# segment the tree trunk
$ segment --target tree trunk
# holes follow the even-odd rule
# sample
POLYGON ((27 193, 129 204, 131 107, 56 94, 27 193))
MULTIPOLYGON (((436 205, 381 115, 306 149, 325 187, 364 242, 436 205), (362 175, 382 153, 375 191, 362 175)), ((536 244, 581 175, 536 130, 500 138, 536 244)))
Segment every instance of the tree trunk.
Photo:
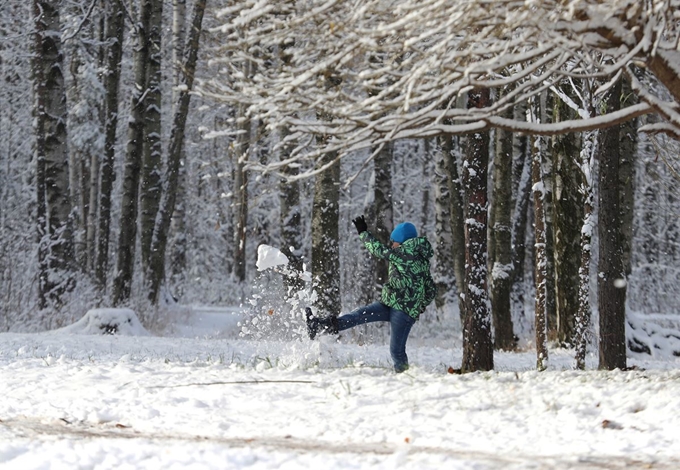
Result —
MULTIPOLYGON (((374 160, 374 173, 375 179, 374 200, 375 222, 376 220, 375 234, 376 238, 386 243, 389 239, 390 233, 394 226, 393 213, 392 170, 393 153, 394 147, 393 143, 387 143, 376 156, 374 160)), ((387 280, 388 276, 388 261, 372 258, 371 261, 374 266, 375 272, 374 286, 379 291, 387 280)))
POLYGON ((147 85, 144 97, 144 131, 140 189, 140 219, 141 258, 146 282, 148 283, 151 244, 153 239, 157 213, 159 208, 162 190, 161 181, 162 150, 161 139, 162 128, 161 119, 162 96, 161 92, 162 78, 161 72, 162 30, 163 25, 162 20, 163 0, 150 0, 149 26, 147 38, 148 44, 148 56, 146 76, 147 80, 147 85))
POLYGON ((536 288, 535 313, 537 367, 539 371, 545 370, 548 360, 547 337, 546 293, 547 289, 546 280, 547 268, 546 257, 546 230, 544 208, 544 184, 542 172, 542 150, 537 137, 531 145, 532 153, 532 175, 535 218, 535 278, 536 288))
MULTIPOLYGON (((616 126, 600 131, 599 156, 599 220, 598 225, 599 247, 598 282, 598 296, 600 335, 599 346, 599 368, 609 370, 626 368, 625 307, 626 290, 624 264, 624 253, 621 232, 622 228, 621 211, 621 187, 619 176, 621 158, 619 145, 620 127, 616 126)), ((620 109, 621 83, 619 82, 613 87, 607 100, 607 111, 611 112, 620 109)))
MULTIPOLYGON (((524 319, 524 284, 526 249, 526 240, 529 211, 529 202, 531 198, 531 159, 527 135, 516 135, 513 139, 515 161, 513 165, 513 185, 514 203, 512 227, 512 244, 513 248, 512 259, 513 267, 511 293, 511 306, 514 316, 524 319)), ((518 119, 526 113, 526 108, 522 106, 517 106, 514 111, 515 119, 518 119)))
POLYGON ((491 214, 492 244, 489 248, 493 262, 491 277, 491 299, 492 315, 495 335, 494 340, 495 348, 501 350, 510 350, 515 348, 515 341, 511 313, 510 295, 512 284, 512 229, 511 222, 512 200, 512 171, 513 149, 512 133, 501 130, 496 130, 496 149, 493 178, 493 192, 491 214))
POLYGON ((235 247, 234 258, 233 274, 236 280, 240 282, 244 282, 246 278, 246 248, 248 209, 248 176, 245 166, 250 149, 250 119, 245 116, 245 105, 240 104, 238 108, 238 134, 234 151, 235 174, 234 175, 234 188, 236 196, 235 210, 236 214, 236 223, 234 235, 234 243, 235 247))
POLYGON ((183 151, 186 124, 197 61, 204 14, 206 7, 206 0, 197 0, 194 5, 191 28, 187 43, 183 69, 184 73, 182 89, 179 94, 172 125, 168 158, 168 165, 164 196, 160 206, 159 215, 155 229, 151 249, 150 278, 150 287, 149 298, 153 303, 157 303, 161 284, 164 278, 165 266, 165 257, 168 235, 171 219, 175 206, 181 156, 183 151))
POLYGON ((59 9, 53 2, 34 0, 33 7, 35 30, 35 49, 33 65, 35 108, 34 130, 36 134, 36 150, 38 207, 39 263, 39 306, 44 309, 50 303, 59 305, 66 290, 73 288, 73 241, 69 218, 71 211, 69 188, 69 170, 66 121, 66 94, 63 73, 63 58, 59 9))
POLYGON ((447 167, 449 171, 448 179, 450 199, 450 217, 452 240, 453 269, 456 289, 459 297, 459 309, 461 325, 465 326, 465 302, 464 298, 465 290, 465 264, 466 254, 465 223, 463 199, 464 195, 463 186, 458 169, 458 155, 460 148, 458 144, 458 139, 450 135, 443 135, 440 141, 443 153, 448 162, 447 167))
MULTIPOLYGON (((313 286, 317 294, 316 306, 323 315, 330 315, 337 316, 340 312, 341 305, 340 298, 339 233, 339 191, 340 163, 336 162, 327 169, 316 176, 312 214, 312 264, 313 286)), ((332 153, 323 155, 317 163, 317 168, 334 161, 337 155, 332 153)))
MULTIPOLYGON (((119 101, 119 90, 121 70, 123 36, 124 30, 124 10, 120 0, 111 0, 107 3, 106 37, 109 44, 106 54, 106 72, 104 80, 105 94, 105 148, 100 170, 101 174, 99 186, 99 210, 97 246, 94 270, 97 286, 103 291, 106 286, 106 277, 108 269, 108 256, 110 233, 111 207, 111 199, 114 177, 114 163, 117 132, 119 101)), ((99 159, 98 155, 92 157, 99 159)))
POLYGON ((581 179, 581 191, 584 201, 584 213, 580 243, 581 253, 579 273, 578 309, 575 321, 575 360, 577 369, 584 370, 589 328, 591 316, 590 297, 590 267, 592 252, 592 237, 595 228, 595 224, 593 211, 594 203, 593 174, 596 141, 598 132, 592 131, 584 134, 580 157, 582 178, 581 179))
MULTIPOLYGON (((71 211, 70 218, 73 231, 73 242, 74 262, 76 267, 83 272, 87 271, 88 260, 87 237, 87 217, 89 213, 87 202, 89 194, 84 183, 89 166, 87 160, 91 159, 91 142, 82 142, 82 138, 77 141, 70 143, 68 153, 69 184, 68 182, 71 211)), ((68 102, 81 108, 92 106, 96 103, 86 103, 82 88, 84 86, 81 82, 83 63, 81 56, 82 52, 79 47, 70 47, 71 57, 70 69, 72 82, 67 92, 67 98, 68 102)), ((75 113, 68 113, 68 127, 72 133, 77 133, 86 120, 91 117, 87 114, 75 113)))
MULTIPOLYGON (((289 264, 295 273, 303 273, 302 250, 303 245, 302 238, 302 233, 300 199, 300 186, 298 181, 288 181, 287 178, 282 178, 279 184, 279 191, 281 238, 281 250, 289 259, 289 264)), ((298 276, 288 276, 283 279, 291 290, 291 295, 304 288, 304 281, 298 276)), ((299 172, 298 167, 287 165, 282 170, 286 177, 295 177, 299 172)), ((280 160, 286 160, 290 155, 290 145, 284 145, 281 150, 280 160)), ((285 128, 281 135, 282 141, 289 134, 285 128)))
MULTIPOLYGON (((632 256, 633 234, 635 183, 635 158, 637 154, 638 119, 632 119, 620 125, 619 138, 620 159, 619 168, 620 201, 622 246, 623 252, 623 268, 627 279, 632 269, 632 256)), ((621 105, 626 107, 637 104, 637 100, 630 87, 629 81, 624 74, 622 85, 621 105)), ((673 245, 675 246, 675 236, 673 245)))
POLYGON ((115 306, 129 300, 134 268, 138 205, 139 185, 144 135, 144 93, 147 89, 147 63, 149 54, 147 36, 149 28, 149 21, 151 4, 150 0, 142 0, 139 14, 140 18, 136 28, 137 44, 134 54, 134 76, 135 83, 132 93, 131 112, 128 123, 128 138, 124 168, 119 236, 116 271, 113 286, 112 301, 115 306))
POLYGON ((430 163, 433 158, 432 153, 432 139, 424 139, 423 143, 424 149, 422 161, 422 181, 430 183, 422 185, 422 201, 420 213, 420 220, 417 224, 420 228, 423 232, 429 220, 430 202, 430 185, 433 180, 430 174, 430 163))
POLYGON ((435 173, 434 177, 435 193, 435 253, 436 263, 434 276, 437 287, 437 295, 435 299, 435 303, 438 309, 442 308, 451 300, 451 294, 455 291, 454 276, 453 243, 451 228, 451 205, 449 157, 443 147, 438 144, 435 156, 435 173))
MULTIPOLYGON (((174 278, 181 278, 186 269, 186 252, 187 248, 186 227, 186 190, 187 186, 186 177, 186 155, 185 146, 182 146, 182 153, 180 160, 175 207, 171 221, 170 232, 172 236, 170 243, 170 271, 174 278)), ((180 86, 182 82, 182 73, 184 50, 186 38, 186 0, 173 0, 173 53, 172 57, 173 67, 173 96, 172 103, 176 106, 173 110, 173 116, 177 111, 177 105, 180 95, 180 86)))
MULTIPOLYGON (((463 347, 462 372, 470 372, 493 369, 493 350, 487 281, 487 181, 489 150, 489 132, 468 135, 463 176, 463 185, 465 189, 465 242, 466 246, 465 297, 465 321, 463 333, 463 347)), ((468 92, 468 108, 482 108, 490 105, 490 93, 488 89, 479 89, 468 92)))
MULTIPOLYGON (((545 259, 546 267, 545 271, 546 297, 545 303, 546 319, 546 324, 548 339, 553 341, 557 340, 557 329, 558 323, 556 301, 555 274, 555 245, 553 228, 554 222, 553 179, 553 160, 551 156, 552 149, 547 145, 546 140, 539 140, 541 147, 541 160, 542 168, 541 172, 543 184, 543 212, 545 219, 545 259)), ((540 108, 540 123, 549 123, 553 121, 552 111, 553 107, 553 93, 544 92, 539 96, 540 108)))
MULTIPOLYGON (((575 321, 580 305, 573 300, 578 298, 579 286, 579 272, 582 260, 581 231, 583 218, 584 204, 582 194, 583 185, 579 165, 579 150, 577 144, 577 136, 573 134, 564 134, 553 139, 553 150, 552 154, 554 175, 553 184, 554 221, 553 225, 554 241, 555 289, 557 320, 557 340, 562 347, 574 346, 575 321)), ((574 117, 569 107, 561 100, 556 100, 555 111, 555 121, 569 120, 574 117)))

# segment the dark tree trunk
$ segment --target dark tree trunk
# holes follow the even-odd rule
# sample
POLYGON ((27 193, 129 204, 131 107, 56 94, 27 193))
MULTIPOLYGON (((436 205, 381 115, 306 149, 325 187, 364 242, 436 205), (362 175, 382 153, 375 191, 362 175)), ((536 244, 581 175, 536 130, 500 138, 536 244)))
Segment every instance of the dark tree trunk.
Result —
POLYGON ((246 278, 246 253, 247 231, 248 207, 248 174, 245 166, 250 150, 250 138, 251 126, 250 119, 245 116, 245 105, 239 105, 238 112, 238 126, 239 134, 236 141, 234 156, 234 183, 236 198, 235 208, 236 216, 236 222, 234 234, 234 259, 233 274, 236 280, 240 282, 244 282, 246 278))
POLYGON ((169 229, 172 215, 174 211, 177 194, 177 182, 179 177, 180 163, 184 145, 186 124, 197 61, 202 23, 206 6, 206 0, 197 0, 194 5, 191 28, 187 43, 183 69, 184 73, 183 80, 184 87, 179 93, 172 126, 171 133, 168 160, 168 171, 166 181, 166 188, 163 199, 160 205, 159 215, 154 232, 151 252, 150 289, 149 298, 155 304, 158 300, 158 296, 165 271, 165 256, 169 229))
MULTIPOLYGON (((466 248, 465 297, 465 321, 463 333, 463 356, 461 368, 463 372, 493 370, 493 349, 487 280, 487 182, 489 151, 489 132, 473 134, 468 136, 463 177, 463 185, 465 189, 465 240, 466 248)), ((490 105, 490 93, 488 89, 479 89, 468 92, 468 108, 482 108, 490 105)))
MULTIPOLYGON (((340 285, 339 246, 338 242, 339 234, 339 189, 340 167, 339 162, 335 162, 328 168, 316 176, 312 214, 312 265, 313 287, 317 293, 316 305, 322 315, 330 315, 337 316, 340 312, 340 285)), ((321 157, 317 163, 317 168, 324 166, 336 159, 336 155, 331 153, 321 157)))
POLYGON ((163 0, 150 0, 151 6, 147 39, 148 43, 147 80, 147 86, 144 98, 144 132, 140 187, 140 212, 139 216, 141 257, 146 282, 149 283, 148 275, 151 253, 151 246, 154 235, 156 219, 162 193, 161 178, 162 155, 161 138, 162 131, 161 120, 162 95, 161 91, 162 81, 161 69, 162 45, 162 26, 163 0))
POLYGON ((450 135, 445 135, 440 140, 442 151, 448 162, 447 166, 449 173, 448 179, 450 198, 450 217, 452 244, 453 268, 456 289, 459 297, 459 309, 461 325, 465 326, 465 303, 464 299, 465 287, 465 260, 466 256, 465 223, 463 199, 464 195, 463 186, 458 169, 458 160, 457 155, 459 151, 458 138, 450 135))
POLYGON ((119 101, 119 93, 124 25, 124 11, 120 0, 112 0, 107 3, 106 34, 109 44, 106 54, 106 73, 104 78, 105 94, 105 140, 104 157, 101 162, 100 171, 98 235, 97 241, 96 258, 94 265, 95 281, 102 292, 106 286, 108 263, 111 213, 111 199, 114 177, 114 163, 117 132, 119 101))
POLYGON ((123 188, 116 269, 113 285, 112 300, 113 304, 117 305, 127 301, 130 297, 134 268, 137 227, 139 184, 143 150, 144 130, 144 93, 147 88, 147 64, 149 52, 147 39, 151 5, 149 0, 142 0, 139 14, 140 18, 136 28, 137 44, 134 54, 134 85, 132 95, 131 112, 128 123, 127 146, 123 173, 123 188))
MULTIPOLYGON (((529 202, 531 198, 531 159, 527 135, 516 135, 513 139, 515 161, 513 165, 513 185, 514 203, 512 227, 512 244, 513 248, 512 259, 513 268, 511 292, 511 307, 514 315, 519 318, 524 318, 524 302, 525 288, 524 281, 525 273, 526 241, 529 210, 529 202)), ((522 106, 517 106, 514 112, 516 120, 526 113, 526 108, 522 106)))
MULTIPOLYGON (((620 126, 616 126, 600 131, 599 156, 599 196, 598 200, 599 210, 598 232, 599 240, 598 293, 600 337, 599 344, 599 368, 609 370, 626 368, 625 309, 626 287, 625 283, 624 254, 622 238, 621 201, 621 185, 619 179, 621 159, 619 144, 620 126)), ((607 112, 620 110, 621 87, 620 81, 610 92, 607 102, 607 112)))
MULTIPOLYGON (((376 226, 375 229, 375 236, 380 240, 387 242, 394 224, 393 215, 392 178, 393 144, 388 142, 376 156, 374 160, 375 184, 375 201, 374 206, 376 226)), ((379 290, 386 281, 388 274, 388 262, 385 260, 380 260, 373 258, 371 260, 375 267, 375 286, 379 290)))
MULTIPOLYGON (((554 171, 553 186, 554 222, 553 227, 555 250, 555 289, 557 320, 557 340, 562 347, 574 346, 575 321, 579 307, 578 303, 573 300, 578 298, 579 286, 579 270, 581 266, 581 235, 584 207, 583 197, 581 193, 583 186, 579 164, 579 149, 577 143, 577 136, 572 133, 554 137, 552 154, 554 171)), ((556 120, 567 120, 575 117, 563 100, 557 100, 555 108, 556 120)))
POLYGON ((514 349, 515 343, 511 313, 510 292, 511 294, 513 268, 512 261, 512 223, 511 219, 512 203, 512 164, 513 156, 512 133, 506 131, 496 130, 496 149, 493 178, 493 191, 490 226, 492 235, 489 250, 492 259, 491 286, 491 302, 494 331, 494 345, 496 349, 505 350, 514 349))
MULTIPOLYGON (((286 177, 281 180, 279 186, 281 241, 282 252, 289 258, 289 263, 294 273, 303 273, 302 250, 303 246, 302 237, 302 227, 300 201, 300 185, 298 181, 289 181, 287 178, 294 177, 299 173, 296 166, 285 166, 282 171, 286 177)), ((289 276, 284 279, 287 285, 292 290, 291 294, 304 288, 304 281, 298 276, 289 276)), ((285 161, 290 156, 290 149, 288 145, 284 145, 281 151, 280 160, 285 161)), ((287 129, 283 129, 281 136, 284 140, 288 133, 287 129)))
POLYGON ((36 136, 36 161, 38 205, 39 267, 39 306, 44 309, 49 304, 60 305, 64 292, 73 287, 73 250, 72 229, 69 222, 71 211, 69 188, 69 172, 66 122, 67 118, 66 97, 63 69, 63 57, 59 9, 55 2, 34 0, 33 5, 35 35, 33 68, 35 107, 34 129, 36 136))

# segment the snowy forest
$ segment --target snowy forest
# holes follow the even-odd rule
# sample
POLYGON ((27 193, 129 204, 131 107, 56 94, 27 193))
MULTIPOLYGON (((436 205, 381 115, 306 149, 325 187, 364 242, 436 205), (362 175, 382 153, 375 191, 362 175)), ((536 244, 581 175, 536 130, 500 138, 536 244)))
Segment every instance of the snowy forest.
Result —
MULTIPOLYGON (((671 329, 680 304, 676 289, 680 279, 678 200, 680 117, 680 0, 484 1, 428 0, 0 0, 0 331, 37 332, 69 325, 93 307, 130 307, 150 331, 159 330, 176 305, 248 305, 252 297, 280 292, 278 308, 290 308, 293 292, 312 289, 315 308, 336 316, 377 298, 387 267, 369 259, 350 221, 364 213, 371 232, 386 243, 395 224, 410 220, 435 246, 433 272, 439 295, 423 316, 421 328, 450 332, 463 341, 463 371, 492 370, 494 349, 536 348, 538 369, 544 368, 551 347, 573 348, 577 368, 584 368, 586 350, 598 351, 600 369, 626 368, 627 349, 650 354, 650 346, 634 336, 649 321, 671 329), (293 269, 285 275, 259 272, 256 265, 259 245, 281 248, 293 269)), ((290 318, 302 320, 302 312, 293 308, 290 318)))

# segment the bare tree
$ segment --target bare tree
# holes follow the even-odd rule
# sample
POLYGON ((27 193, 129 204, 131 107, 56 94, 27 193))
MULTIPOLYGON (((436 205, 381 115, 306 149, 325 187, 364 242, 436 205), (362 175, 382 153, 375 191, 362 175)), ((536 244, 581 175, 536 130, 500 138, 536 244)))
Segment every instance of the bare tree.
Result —
POLYGON ((450 195, 450 224, 452 236, 453 266, 456 288, 459 298, 459 309, 461 324, 465 325, 465 304, 464 300, 465 286, 465 260, 466 254, 464 205, 463 200, 464 192, 462 179, 460 175, 458 162, 460 150, 458 139, 450 135, 440 136, 442 151, 448 161, 448 188, 450 195))
POLYGON ((248 172, 246 165, 250 151, 250 142, 251 122, 246 113, 246 106, 240 103, 237 108, 237 124, 238 134, 235 142, 233 155, 234 163, 234 177, 236 222, 234 232, 234 257, 233 274, 235 278, 242 282, 246 279, 246 246, 248 211, 248 172))
POLYGON ((113 283, 112 300, 115 305, 125 302, 130 296, 134 268, 137 227, 139 185, 144 136, 144 98, 147 87, 147 65, 149 54, 149 46, 147 38, 151 11, 151 0, 142 0, 139 13, 139 20, 135 28, 136 46, 134 53, 134 79, 135 83, 131 101, 131 112, 128 124, 127 146, 123 174, 123 189, 117 255, 116 272, 113 283))
MULTIPOLYGON (((510 296, 511 292, 513 267, 512 262, 512 174, 513 146, 512 133, 500 129, 496 134, 496 149, 493 168, 492 206, 490 212, 490 242, 489 251, 491 268, 490 285, 492 316, 494 327, 494 345, 496 349, 507 350, 515 349, 515 341, 511 313, 510 296)), ((512 107, 506 112, 512 116, 512 107)))
MULTIPOLYGON (((599 191, 598 206, 599 210, 598 221, 599 256, 598 271, 598 302, 600 335, 599 348, 599 368, 611 370, 617 368, 624 369, 626 364, 625 317, 625 300, 626 290, 623 260, 623 245, 621 241, 621 219, 620 196, 621 192, 619 174, 621 156, 619 149, 619 126, 600 131, 599 154, 599 191)), ((607 110, 618 109, 620 105, 621 87, 619 83, 611 89, 607 102, 607 110)))
POLYGON ((59 5, 54 2, 33 0, 33 14, 35 30, 34 57, 32 67, 34 82, 35 111, 34 130, 36 137, 35 150, 38 204, 37 209, 39 245, 39 306, 44 308, 51 304, 59 304, 65 291, 73 286, 73 250, 72 229, 70 223, 71 207, 69 189, 69 166, 67 144, 66 113, 66 94, 63 72, 63 59, 59 5))
POLYGON ((168 165, 164 191, 154 231, 151 249, 150 276, 149 275, 150 285, 149 297, 152 302, 158 302, 160 287, 165 275, 165 257, 171 218, 174 211, 178 188, 177 184, 181 157, 185 139, 185 131, 192 89, 194 82, 204 15, 206 7, 206 0, 197 0, 194 5, 190 30, 185 48, 185 55, 182 68, 183 72, 182 86, 179 92, 171 132, 170 143, 168 153, 168 165))
POLYGON ((548 360, 547 337, 547 323, 546 300, 547 289, 546 280, 547 265, 546 260, 547 256, 545 251, 546 241, 546 230, 544 208, 544 182, 542 173, 543 151, 539 138, 534 138, 532 144, 532 161, 531 165, 532 169, 533 195, 535 218, 535 278, 536 288, 535 311, 537 368, 540 372, 547 367, 548 360))
POLYGON ((446 152, 441 145, 437 145, 435 156, 434 184, 435 190, 435 253, 436 263, 434 279, 437 285, 437 296, 435 300, 437 308, 442 308, 448 300, 452 300, 450 294, 455 291, 455 283, 453 251, 453 237, 451 229, 451 193, 449 187, 450 172, 449 167, 450 159, 446 152))
MULTIPOLYGON (((558 344, 565 346, 574 345, 575 323, 579 304, 573 301, 578 297, 582 249, 581 244, 581 233, 584 205, 581 191, 583 187, 579 162, 580 144, 578 136, 573 133, 554 137, 552 144, 552 153, 554 174, 553 187, 554 221, 553 226, 554 238, 555 291, 557 324, 555 325, 558 344)), ((555 103, 554 118, 556 122, 573 118, 574 113, 563 100, 558 99, 555 103)))
MULTIPOLYGON (((105 134, 104 153, 99 170, 99 193, 98 212, 99 216, 97 224, 98 234, 94 271, 97 284, 102 291, 105 287, 108 264, 113 181, 114 183, 114 164, 119 108, 119 95, 122 53, 124 34, 124 10, 120 0, 113 0, 106 3, 106 31, 105 36, 107 40, 104 81, 105 93, 104 109, 105 127, 105 134)), ((88 239, 95 235, 88 231, 88 239)), ((94 224, 92 212, 89 220, 94 224)), ((92 206, 95 206, 91 192, 92 206)), ((94 179, 95 172, 93 168, 92 173, 94 179)), ((98 183, 92 182, 93 187, 98 183)), ((99 156, 93 156, 95 158, 99 160, 99 156)), ((95 232, 92 226, 91 231, 95 232)))
POLYGON ((583 221, 581 230, 580 245, 581 252, 579 272, 578 309, 576 315, 574 328, 575 354, 576 369, 585 369, 585 361, 591 315, 590 296, 590 269, 592 249, 592 239, 595 225, 593 212, 594 206, 593 173, 597 132, 593 131, 585 133, 582 140, 582 145, 579 159, 582 177, 581 182, 581 191, 584 202, 583 221))
MULTIPOLYGON (((387 143, 380 149, 379 149, 374 160, 374 176, 375 180, 374 193, 375 233, 376 237, 381 240, 387 241, 394 225, 393 214, 392 166, 394 147, 392 143, 387 143)), ((388 261, 372 257, 371 261, 375 270, 375 284, 379 289, 387 281, 388 275, 388 261)))
MULTIPOLYGON (((470 372, 493 369, 493 349, 490 312, 487 284, 487 171, 489 155, 489 132, 480 132, 468 136, 467 141, 463 179, 465 191, 465 241, 466 245, 465 296, 465 322, 463 332, 463 356, 461 369, 465 372, 470 372)), ((490 93, 488 89, 479 89, 469 92, 468 107, 482 108, 490 105, 490 93)))
POLYGON ((144 0, 150 2, 150 9, 148 27, 146 39, 148 52, 146 76, 147 84, 143 98, 143 147, 140 178, 139 213, 139 218, 141 257, 145 278, 148 277, 151 249, 156 219, 161 197, 162 146, 161 137, 162 132, 161 121, 162 94, 161 90, 162 82, 161 60, 162 56, 163 0, 144 0))

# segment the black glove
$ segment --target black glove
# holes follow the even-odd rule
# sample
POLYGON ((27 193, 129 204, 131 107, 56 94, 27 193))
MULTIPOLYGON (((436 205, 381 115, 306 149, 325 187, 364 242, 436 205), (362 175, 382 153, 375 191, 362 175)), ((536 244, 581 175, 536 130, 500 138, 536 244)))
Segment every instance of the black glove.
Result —
POLYGON ((352 222, 355 226, 357 230, 357 233, 360 234, 366 231, 367 231, 367 225, 364 217, 363 215, 361 216, 356 218, 352 220, 352 222))

